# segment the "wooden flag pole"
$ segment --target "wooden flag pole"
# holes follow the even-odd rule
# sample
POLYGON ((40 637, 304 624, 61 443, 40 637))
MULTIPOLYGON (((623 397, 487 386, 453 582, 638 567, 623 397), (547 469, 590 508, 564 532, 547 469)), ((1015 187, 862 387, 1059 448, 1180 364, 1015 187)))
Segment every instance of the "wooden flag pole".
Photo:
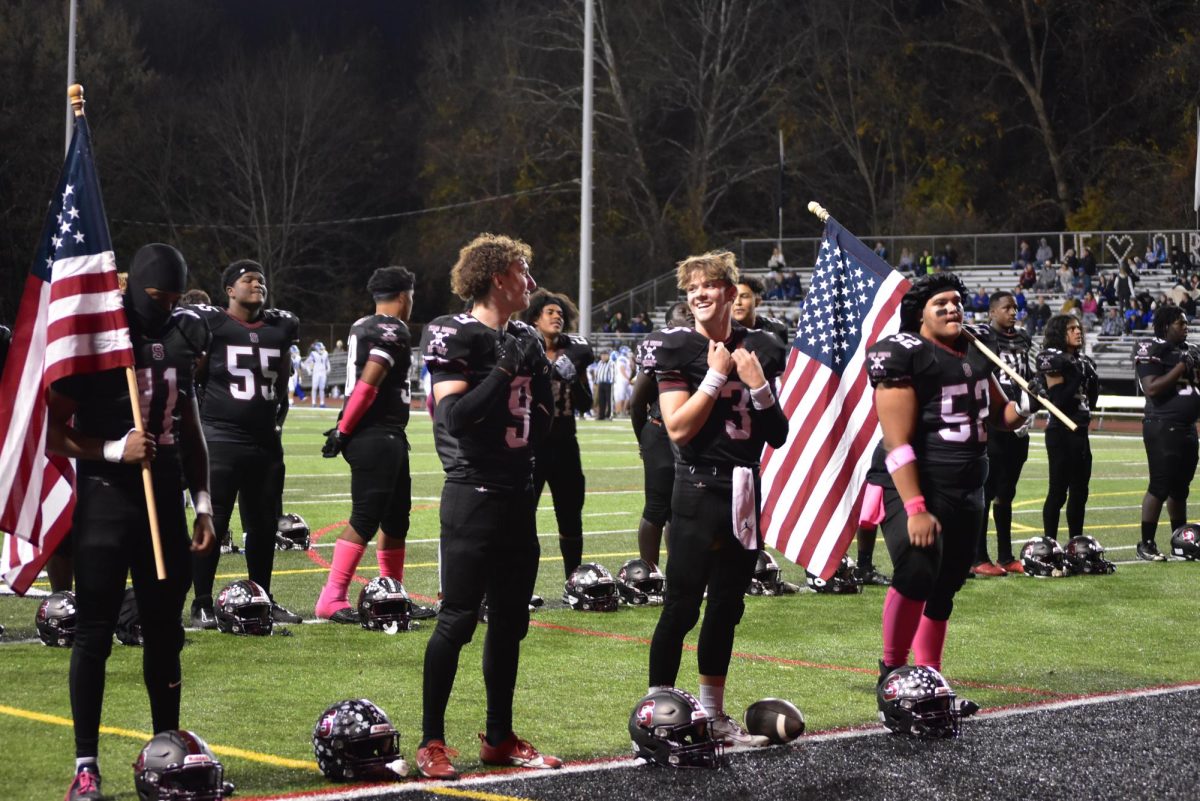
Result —
MULTIPOLYGON (((149 461, 143 461, 140 465, 157 576, 160 581, 167 578, 163 554, 157 509, 153 486, 151 467, 149 461)), ((140 405, 140 394, 135 374, 132 366, 127 366, 125 370, 134 427, 137 432, 144 432, 144 425, 140 405)), ((76 117, 84 117, 84 107, 83 86, 73 83, 68 89, 68 95, 76 117)))
MULTIPOLYGON (((963 331, 980 352, 1018 385, 1024 391, 1031 395, 1035 395, 1043 406, 1056 417, 1071 431, 1077 430, 1077 424, 1045 397, 1031 392, 1027 381, 1022 377, 989 348, 981 342, 964 326, 963 331)), ((830 215, 828 211, 817 202, 812 201, 807 205, 808 210, 816 216, 823 222, 827 221, 830 215)))

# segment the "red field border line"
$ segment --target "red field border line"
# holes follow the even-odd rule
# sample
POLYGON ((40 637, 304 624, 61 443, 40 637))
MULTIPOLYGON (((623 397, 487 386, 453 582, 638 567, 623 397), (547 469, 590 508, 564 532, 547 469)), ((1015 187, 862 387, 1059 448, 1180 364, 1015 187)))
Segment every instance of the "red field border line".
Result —
MULTIPOLYGON (((420 792, 479 799, 511 800, 515 797, 483 792, 474 792, 472 788, 525 780, 640 766, 642 761, 631 757, 609 758, 571 762, 559 770, 516 769, 467 774, 457 782, 414 781, 353 786, 264 796, 238 796, 243 801, 366 801, 401 793, 420 792)), ((1064 699, 1041 700, 1023 704, 1007 705, 981 712, 975 719, 1001 718, 1082 706, 1102 704, 1175 693, 1200 690, 1200 683, 1190 682, 1091 694, 1080 694, 1064 699)), ((811 743, 889 734, 881 724, 866 724, 860 726, 841 728, 807 734, 790 744, 779 748, 801 748, 811 743)))

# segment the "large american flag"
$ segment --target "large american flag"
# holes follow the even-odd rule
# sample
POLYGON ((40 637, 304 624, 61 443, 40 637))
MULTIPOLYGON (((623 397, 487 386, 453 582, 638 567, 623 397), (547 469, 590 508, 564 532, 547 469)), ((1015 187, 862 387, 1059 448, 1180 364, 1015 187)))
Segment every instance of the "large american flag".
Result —
POLYGON ((0 531, 8 532, 0 554, 0 576, 17 592, 23 595, 69 528, 74 507, 74 470, 70 459, 46 455, 47 389, 52 382, 65 376, 133 365, 132 350, 86 120, 81 116, 76 118, 72 140, 20 304, 11 347, 0 383, 0 531))
POLYGON ((899 302, 910 283, 833 219, 829 217, 781 385, 780 402, 791 423, 788 440, 782 448, 765 450, 762 471, 762 523, 766 542, 809 571, 826 579, 835 571, 856 531, 865 479, 874 449, 881 435, 864 364, 866 349, 881 337, 897 331, 899 302))

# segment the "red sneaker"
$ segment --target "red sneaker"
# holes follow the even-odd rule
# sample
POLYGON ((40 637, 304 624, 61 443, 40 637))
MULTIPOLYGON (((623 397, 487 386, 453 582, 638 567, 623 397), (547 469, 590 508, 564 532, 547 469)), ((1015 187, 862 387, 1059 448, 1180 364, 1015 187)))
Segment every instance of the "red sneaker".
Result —
POLYGON ((459 774, 449 759, 453 756, 457 756, 458 752, 447 747, 443 740, 432 740, 425 746, 417 749, 416 756, 416 765, 420 775, 430 779, 455 780, 459 779, 459 774))
POLYGON ((500 745, 493 746, 488 743, 484 734, 480 733, 480 759, 484 764, 500 766, 513 766, 542 769, 554 769, 561 768, 563 764, 562 760, 553 756, 540 754, 530 743, 518 737, 511 731, 509 735, 500 745))
POLYGON ((1007 573, 1024 574, 1025 570, 1021 561, 1015 559, 1000 565, 1007 573))
POLYGON ((985 562, 972 567, 971 572, 978 576, 984 576, 997 577, 1006 575, 1007 571, 1002 567, 996 565, 990 562, 985 562))

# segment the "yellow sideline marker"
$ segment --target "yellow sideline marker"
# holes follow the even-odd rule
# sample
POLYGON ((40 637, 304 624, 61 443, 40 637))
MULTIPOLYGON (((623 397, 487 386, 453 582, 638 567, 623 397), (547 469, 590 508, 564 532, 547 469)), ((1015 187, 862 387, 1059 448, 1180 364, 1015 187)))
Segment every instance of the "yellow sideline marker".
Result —
POLYGON ((476 791, 445 787, 438 787, 436 788, 430 788, 423 791, 429 793, 459 798, 478 799, 478 801, 528 801, 519 797, 476 791))
MULTIPOLYGON (((292 759, 233 747, 215 745, 209 742, 210 749, 219 756, 230 756, 280 767, 294 768, 319 772, 318 766, 312 761, 292 759)), ((70 727, 74 724, 71 719, 17 708, 0 704, 0 714, 48 724, 70 727)), ((106 734, 129 738, 143 743, 152 738, 152 733, 138 731, 102 725, 99 730, 101 734, 106 734)))

